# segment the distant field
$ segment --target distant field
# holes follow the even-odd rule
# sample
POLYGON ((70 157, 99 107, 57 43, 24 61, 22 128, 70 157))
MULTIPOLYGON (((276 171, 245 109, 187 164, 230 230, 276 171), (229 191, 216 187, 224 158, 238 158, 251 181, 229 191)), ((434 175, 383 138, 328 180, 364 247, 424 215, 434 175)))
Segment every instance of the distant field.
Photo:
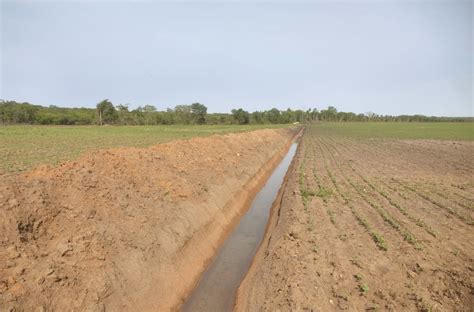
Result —
POLYGON ((474 140, 474 123, 470 122, 460 122, 456 123, 446 122, 419 123, 385 122, 347 122, 345 123, 333 122, 327 123, 320 123, 314 126, 321 135, 335 135, 356 137, 363 138, 383 138, 406 139, 429 139, 452 140, 474 140))
POLYGON ((193 137, 234 132, 240 132, 266 128, 277 128, 286 127, 286 125, 250 125, 186 126, 182 125, 160 126, 107 126, 103 127, 91 126, 0 126, 0 173, 10 173, 28 170, 42 164, 57 164, 64 161, 73 159, 84 152, 106 148, 119 147, 144 147, 177 139, 185 139, 193 137))

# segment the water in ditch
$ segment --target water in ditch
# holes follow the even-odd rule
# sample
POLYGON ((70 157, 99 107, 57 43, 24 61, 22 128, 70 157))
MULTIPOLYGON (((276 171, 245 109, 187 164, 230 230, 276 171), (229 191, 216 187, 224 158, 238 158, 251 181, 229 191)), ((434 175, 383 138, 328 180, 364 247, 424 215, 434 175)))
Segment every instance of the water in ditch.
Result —
POLYGON ((186 312, 206 311, 232 311, 237 290, 249 267, 252 260, 263 237, 271 206, 277 195, 288 168, 296 152, 297 144, 293 143, 288 152, 267 181, 265 185, 256 196, 248 211, 241 219, 239 223, 220 249, 215 259, 206 272, 204 272, 198 285, 183 306, 182 310, 186 312))

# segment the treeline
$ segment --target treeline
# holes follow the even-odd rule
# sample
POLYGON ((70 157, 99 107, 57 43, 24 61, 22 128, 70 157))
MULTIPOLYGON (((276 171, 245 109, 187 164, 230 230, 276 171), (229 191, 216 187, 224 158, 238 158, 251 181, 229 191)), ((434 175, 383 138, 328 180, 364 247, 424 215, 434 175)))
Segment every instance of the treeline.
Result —
POLYGON ((0 100, 0 124, 28 124, 51 125, 101 125, 105 124, 122 125, 152 125, 191 124, 271 124, 308 123, 322 121, 386 121, 415 122, 429 122, 452 121, 458 122, 469 121, 474 121, 473 117, 440 117, 417 115, 403 115, 399 116, 379 115, 373 113, 357 114, 349 112, 340 112, 334 107, 330 106, 326 109, 292 110, 280 110, 275 108, 263 111, 248 112, 241 108, 232 110, 231 113, 207 113, 207 107, 199 103, 194 103, 190 105, 179 105, 173 108, 169 108, 165 111, 158 111, 153 105, 148 105, 131 110, 127 105, 114 105, 108 100, 101 101, 95 108, 66 108, 54 106, 45 107, 28 103, 22 103, 0 100))

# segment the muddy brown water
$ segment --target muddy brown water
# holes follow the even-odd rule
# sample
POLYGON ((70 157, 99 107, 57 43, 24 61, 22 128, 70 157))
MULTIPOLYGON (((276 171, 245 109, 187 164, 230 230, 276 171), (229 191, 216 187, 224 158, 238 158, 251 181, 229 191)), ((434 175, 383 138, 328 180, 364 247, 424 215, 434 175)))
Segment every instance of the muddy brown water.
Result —
POLYGON ((269 216, 270 209, 275 199, 282 184, 289 166, 296 152, 297 147, 297 143, 293 143, 288 152, 267 181, 264 187, 259 191, 246 214, 242 217, 239 223, 220 249, 214 260, 208 268, 203 274, 196 288, 191 294, 183 306, 181 310, 185 312, 206 311, 232 311, 237 290, 248 269, 262 239, 269 216))

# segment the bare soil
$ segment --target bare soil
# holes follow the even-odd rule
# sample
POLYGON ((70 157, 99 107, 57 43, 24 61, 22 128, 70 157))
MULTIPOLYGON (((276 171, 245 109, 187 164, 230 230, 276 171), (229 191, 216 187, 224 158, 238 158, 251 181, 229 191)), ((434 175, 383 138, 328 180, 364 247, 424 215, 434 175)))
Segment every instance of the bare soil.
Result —
POLYGON ((176 309, 192 288, 226 235, 245 210, 262 183, 286 152, 297 129, 275 130, 262 130, 240 134, 217 135, 207 138, 199 138, 162 144, 149 148, 120 148, 89 153, 74 161, 55 167, 43 167, 21 175, 0 178, 0 311, 151 311, 176 309))
POLYGON ((341 136, 319 135, 316 130, 309 127, 304 135, 296 157, 274 207, 263 242, 245 279, 239 288, 236 307, 236 311, 362 311, 366 310, 401 311, 473 311, 474 303, 474 142, 425 140, 361 139, 341 136))

